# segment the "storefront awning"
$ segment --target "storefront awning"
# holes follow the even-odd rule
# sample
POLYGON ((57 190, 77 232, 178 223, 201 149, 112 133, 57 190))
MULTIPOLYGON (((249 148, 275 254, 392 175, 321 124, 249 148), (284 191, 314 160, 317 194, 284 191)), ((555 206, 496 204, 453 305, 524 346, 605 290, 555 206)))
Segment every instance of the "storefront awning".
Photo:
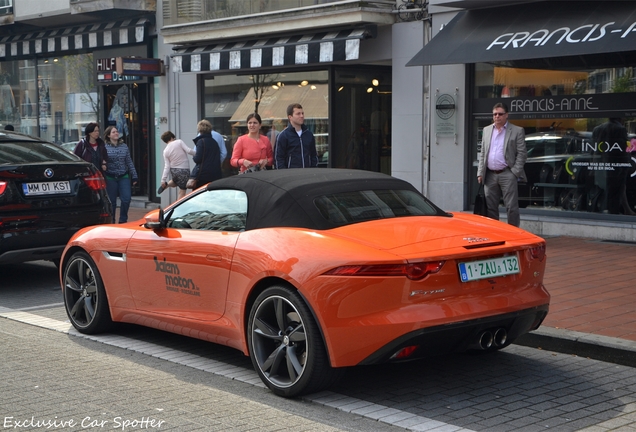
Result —
POLYGON ((146 25, 150 21, 144 17, 119 21, 99 23, 55 29, 36 32, 12 35, 0 37, 0 60, 8 60, 38 55, 63 55, 69 51, 84 49, 90 49, 141 43, 146 41, 147 33, 146 25))
MULTIPOLYGON (((306 119, 328 119, 328 84, 309 84, 305 86, 300 86, 290 85, 278 88, 278 90, 270 89, 264 94, 258 107, 258 112, 263 122, 266 126, 273 121, 280 120, 287 122, 287 116, 286 111, 289 104, 296 103, 300 103, 303 107, 306 119)), ((245 97, 238 108, 231 117, 229 121, 241 125, 245 125, 247 116, 255 111, 255 102, 253 92, 249 92, 245 97)))
POLYGON ((633 1, 547 1, 510 6, 462 11, 447 25, 416 55, 408 62, 406 66, 444 64, 456 64, 485 62, 517 67, 554 68, 586 68, 602 66, 624 66, 636 64, 636 8, 633 1))
POLYGON ((325 63, 359 59, 360 40, 375 37, 375 27, 361 28, 301 35, 227 43, 223 43, 201 46, 176 48, 177 53, 172 56, 172 66, 174 72, 191 72, 233 70, 245 70, 269 67, 325 63))

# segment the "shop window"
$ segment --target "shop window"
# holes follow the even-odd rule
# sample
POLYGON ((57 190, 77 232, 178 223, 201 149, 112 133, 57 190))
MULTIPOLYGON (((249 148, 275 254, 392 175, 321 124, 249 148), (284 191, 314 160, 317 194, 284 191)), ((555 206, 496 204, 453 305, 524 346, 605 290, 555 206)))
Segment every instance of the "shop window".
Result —
MULTIPOLYGON (((274 147, 278 133, 288 125, 286 110, 288 105, 297 102, 304 106, 305 124, 315 135, 319 167, 331 167, 361 169, 391 174, 391 67, 335 67, 334 80, 330 86, 328 71, 282 72, 268 74, 235 76, 225 75, 203 78, 204 95, 202 101, 204 116, 225 139, 229 159, 234 144, 240 135, 247 133, 246 118, 251 112, 258 112, 262 119, 262 134, 267 136, 274 147)), ((224 176, 237 173, 227 159, 224 164, 224 176)))
POLYGON ((29 60, 0 62, 0 95, 3 107, 0 111, 0 125, 12 124, 15 130, 33 136, 37 136, 58 144, 76 142, 83 134, 83 128, 88 122, 98 120, 98 100, 92 65, 92 54, 73 56, 42 58, 37 61, 29 60))
POLYGON ((636 85, 633 68, 610 68, 571 71, 519 69, 477 64, 475 68, 472 133, 470 147, 473 163, 470 177, 471 187, 470 196, 474 196, 477 190, 476 173, 481 142, 481 130, 492 122, 492 108, 496 102, 505 102, 510 108, 509 121, 525 129, 528 157, 525 167, 528 183, 519 185, 520 207, 563 212, 585 212, 603 214, 636 215, 636 85))
POLYGON ((334 88, 335 109, 338 111, 334 117, 333 129, 333 155, 331 159, 333 167, 360 169, 391 174, 391 115, 392 107, 391 82, 392 78, 390 68, 353 68, 338 68, 335 73, 334 88))
POLYGON ((277 73, 242 76, 217 76, 203 79, 204 95, 202 101, 202 110, 204 117, 212 123, 214 129, 223 136, 228 153, 223 169, 223 176, 236 174, 238 170, 229 164, 233 146, 239 136, 247 133, 247 116, 255 112, 259 114, 262 120, 262 135, 266 136, 274 148, 278 133, 288 126, 286 110, 289 104, 298 103, 302 104, 305 115, 305 124, 315 135, 319 163, 327 165, 329 142, 329 91, 327 71, 314 71, 312 72, 277 73))

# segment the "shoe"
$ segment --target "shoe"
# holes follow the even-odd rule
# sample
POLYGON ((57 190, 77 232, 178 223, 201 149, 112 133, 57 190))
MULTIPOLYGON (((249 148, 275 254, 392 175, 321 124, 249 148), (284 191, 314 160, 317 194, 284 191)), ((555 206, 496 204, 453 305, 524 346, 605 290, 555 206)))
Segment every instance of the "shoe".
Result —
POLYGON ((165 189, 162 184, 157 190, 157 194, 161 194, 165 189))

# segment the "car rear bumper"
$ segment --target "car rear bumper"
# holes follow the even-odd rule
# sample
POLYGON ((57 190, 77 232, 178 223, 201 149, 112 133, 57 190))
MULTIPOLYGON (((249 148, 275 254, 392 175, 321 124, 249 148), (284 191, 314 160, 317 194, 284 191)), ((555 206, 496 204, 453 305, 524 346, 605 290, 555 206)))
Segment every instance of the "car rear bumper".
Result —
POLYGON ((538 328, 548 313, 549 305, 546 304, 515 312, 426 328, 413 331, 396 339, 379 349, 359 363, 363 365, 409 360, 454 352, 462 352, 472 349, 484 349, 483 342, 484 333, 494 336, 497 331, 505 330, 506 341, 503 345, 510 343, 520 336, 538 328), (405 347, 417 347, 407 358, 391 358, 405 347))

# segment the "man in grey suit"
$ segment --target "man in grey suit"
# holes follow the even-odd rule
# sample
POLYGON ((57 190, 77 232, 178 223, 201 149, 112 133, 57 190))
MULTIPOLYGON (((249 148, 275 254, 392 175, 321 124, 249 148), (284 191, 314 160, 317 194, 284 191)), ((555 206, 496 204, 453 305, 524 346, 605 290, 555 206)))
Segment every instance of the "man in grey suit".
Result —
POLYGON ((488 217, 499 220, 499 202, 503 193, 503 199, 507 212, 507 220, 510 225, 519 226, 520 222, 518 199, 518 183, 528 181, 523 168, 527 158, 524 129, 508 122, 508 107, 502 103, 497 103, 493 108, 493 115, 494 123, 484 128, 477 175, 479 184, 484 181, 486 198, 488 209, 488 217))

